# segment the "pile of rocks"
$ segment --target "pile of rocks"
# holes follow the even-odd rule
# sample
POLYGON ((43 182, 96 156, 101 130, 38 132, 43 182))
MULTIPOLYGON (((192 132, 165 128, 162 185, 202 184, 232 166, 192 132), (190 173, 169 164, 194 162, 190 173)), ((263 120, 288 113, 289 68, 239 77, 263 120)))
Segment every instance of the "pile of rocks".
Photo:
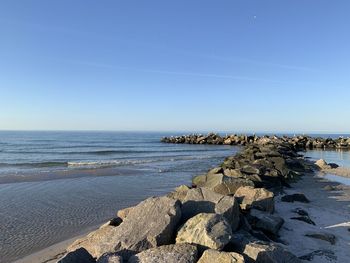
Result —
POLYGON ((246 145, 252 143, 265 143, 271 141, 287 142, 295 146, 299 150, 312 149, 316 148, 323 149, 350 149, 350 138, 339 137, 335 139, 331 138, 327 138, 306 136, 281 136, 281 137, 273 135, 274 136, 239 135, 235 134, 222 136, 214 133, 210 133, 206 135, 198 134, 185 135, 181 136, 164 137, 161 141, 167 143, 176 143, 199 144, 214 144, 218 145, 222 144, 227 145, 246 145))
MULTIPOLYGON (((226 159, 221 166, 212 169, 207 173, 193 178, 192 187, 180 186, 166 196, 149 198, 135 206, 117 212, 116 218, 107 223, 85 237, 76 241, 67 249, 67 254, 58 262, 63 263, 110 263, 114 262, 143 263, 155 262, 160 263, 175 263, 240 262, 289 263, 300 262, 300 259, 285 249, 284 245, 279 242, 279 231, 285 220, 274 213, 275 194, 291 180, 297 178, 306 172, 312 171, 312 165, 307 162, 297 153, 298 147, 294 144, 279 139, 267 140, 262 144, 262 139, 257 140, 253 138, 254 143, 250 143, 239 153, 226 159)), ((217 141, 217 136, 211 138, 217 141)))

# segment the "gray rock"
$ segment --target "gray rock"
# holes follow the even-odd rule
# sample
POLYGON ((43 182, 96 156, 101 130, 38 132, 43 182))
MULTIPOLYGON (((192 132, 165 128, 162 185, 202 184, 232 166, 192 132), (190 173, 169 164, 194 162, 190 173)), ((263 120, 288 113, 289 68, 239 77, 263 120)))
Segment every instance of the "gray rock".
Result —
POLYGON ((234 194, 239 187, 244 186, 254 186, 254 184, 251 180, 242 178, 239 178, 229 177, 222 174, 208 174, 206 178, 206 181, 203 186, 212 189, 213 191, 223 195, 227 195, 234 194))
POLYGON ((97 260, 97 263, 123 263, 123 258, 118 255, 114 253, 107 253, 103 255, 97 260))
POLYGON ((177 200, 166 197, 151 197, 140 203, 131 210, 121 225, 117 227, 105 227, 90 234, 86 237, 76 241, 67 249, 70 251, 77 249, 75 248, 83 247, 88 250, 91 255, 98 258, 103 254, 117 252, 126 260, 132 255, 153 247, 169 244, 173 241, 175 231, 181 218, 181 203, 177 200))
POLYGON ((264 188, 255 188, 250 186, 246 186, 244 187, 240 187, 236 192, 234 196, 236 197, 240 204, 241 208, 241 209, 246 210, 251 208, 255 208, 260 210, 265 211, 272 213, 274 210, 274 194, 264 188))
POLYGON ((190 219, 182 226, 178 232, 176 239, 176 243, 189 243, 199 245, 200 248, 211 248, 219 250, 223 249, 224 246, 229 243, 232 236, 232 231, 230 226, 226 219, 222 215, 216 214, 205 213, 201 213, 190 219))
POLYGON ((241 255, 237 253, 233 252, 223 252, 211 249, 205 250, 203 254, 197 263, 211 263, 215 262, 226 263, 244 263, 244 257, 241 255))
POLYGON ((258 240, 247 232, 243 231, 238 231, 240 232, 236 232, 230 242, 230 245, 234 247, 235 251, 239 251, 240 253, 245 255, 249 261, 260 263, 301 263, 300 259, 290 252, 277 244, 270 242, 262 241, 258 240))
POLYGON ((89 253, 86 249, 82 248, 79 248, 75 250, 68 253, 61 259, 56 263, 93 263, 97 262, 95 260, 89 253))
POLYGON ((252 226, 256 228, 261 230, 266 231, 275 235, 277 235, 280 229, 284 222, 283 218, 280 217, 275 215, 271 215, 271 214, 254 209, 250 209, 250 215, 253 219, 249 221, 252 226))
POLYGON ((240 212, 238 203, 234 197, 230 196, 226 196, 216 193, 211 190, 207 188, 196 188, 188 191, 186 196, 183 200, 182 207, 182 220, 186 221, 192 217, 200 213, 213 213, 222 214, 227 220, 230 224, 233 231, 235 231, 239 224, 239 218, 240 212))
POLYGON ((152 263, 150 262, 159 263, 195 263, 197 260, 197 250, 196 246, 188 244, 176 244, 174 245, 167 245, 154 248, 146 250, 135 255, 130 257, 128 263, 152 263))
POLYGON ((304 194, 298 193, 294 193, 296 194, 286 195, 281 198, 281 201, 286 202, 297 202, 308 203, 310 202, 306 197, 304 194))
POLYGON ((326 241, 333 245, 335 245, 336 241, 336 236, 330 233, 323 232, 317 233, 319 232, 308 232, 310 233, 306 233, 305 236, 308 237, 321 240, 326 241))
POLYGON ((173 199, 177 199, 178 200, 183 201, 187 194, 187 193, 190 189, 189 187, 185 185, 182 185, 180 186, 174 189, 176 190, 172 192, 167 195, 169 197, 173 199))
POLYGON ((205 175, 200 175, 193 177, 192 182, 193 185, 197 187, 201 187, 205 185, 207 179, 207 175, 203 174, 205 175))

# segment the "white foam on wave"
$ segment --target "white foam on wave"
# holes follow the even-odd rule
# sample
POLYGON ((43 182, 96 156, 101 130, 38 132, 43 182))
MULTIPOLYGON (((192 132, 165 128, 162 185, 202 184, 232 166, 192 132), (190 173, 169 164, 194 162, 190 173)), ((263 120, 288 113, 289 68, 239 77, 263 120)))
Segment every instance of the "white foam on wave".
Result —
POLYGON ((132 165, 141 164, 152 163, 156 162, 169 161, 173 162, 176 161, 186 160, 205 159, 214 158, 217 156, 178 156, 180 157, 162 158, 153 159, 131 160, 112 160, 90 161, 84 161, 68 162, 68 167, 73 167, 95 168, 113 166, 117 166, 132 165))

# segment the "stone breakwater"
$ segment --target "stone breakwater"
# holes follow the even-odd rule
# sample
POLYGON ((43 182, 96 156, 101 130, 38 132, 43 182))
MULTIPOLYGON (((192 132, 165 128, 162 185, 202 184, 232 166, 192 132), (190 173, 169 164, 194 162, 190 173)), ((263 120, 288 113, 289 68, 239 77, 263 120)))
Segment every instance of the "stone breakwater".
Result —
POLYGON ((257 143, 267 141, 275 140, 290 143, 299 150, 314 149, 346 149, 350 150, 350 138, 339 137, 335 139, 331 138, 314 137, 306 136, 280 136, 274 136, 238 135, 235 134, 222 136, 214 133, 210 133, 206 135, 198 134, 185 135, 179 136, 165 137, 160 141, 167 143, 177 143, 196 144, 237 145, 246 145, 250 143, 257 143))
MULTIPOLYGON (((283 192, 283 187, 289 187, 289 183, 308 173, 312 173, 316 167, 298 154, 299 145, 280 138, 268 139, 264 138, 247 137, 248 142, 241 152, 226 159, 220 166, 194 178, 191 186, 180 186, 166 196, 151 197, 134 206, 118 211, 115 217, 95 231, 76 241, 68 247, 65 256, 57 262, 64 263, 110 263, 114 262, 135 263, 207 263, 211 262, 230 263, 234 262, 293 263, 301 262, 301 259, 289 252, 278 232, 286 220, 275 213, 275 197, 283 192)), ((310 202, 303 194, 283 195, 282 202, 310 202)), ((229 143, 221 137, 209 135, 205 141, 229 143)), ((312 222, 302 210, 299 221, 312 222)), ((194 141, 199 143, 205 140, 190 136, 194 141)), ((162 139, 168 143, 177 139, 162 139)))

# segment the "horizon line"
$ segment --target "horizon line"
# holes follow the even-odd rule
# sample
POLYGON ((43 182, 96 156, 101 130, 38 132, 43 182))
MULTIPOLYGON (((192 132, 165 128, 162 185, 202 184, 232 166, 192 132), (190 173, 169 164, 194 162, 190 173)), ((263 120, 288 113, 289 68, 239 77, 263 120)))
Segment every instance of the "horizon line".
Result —
POLYGON ((239 130, 235 131, 229 130, 137 130, 139 129, 131 130, 127 130, 119 129, 121 130, 107 129, 49 129, 0 129, 0 132, 135 132, 140 133, 144 132, 157 133, 163 132, 170 133, 172 132, 177 133, 187 133, 191 134, 204 133, 215 133, 238 134, 264 134, 268 135, 275 134, 283 134, 306 135, 322 135, 350 135, 350 132, 339 131, 335 132, 319 131, 251 131, 249 130, 245 131, 239 130))

